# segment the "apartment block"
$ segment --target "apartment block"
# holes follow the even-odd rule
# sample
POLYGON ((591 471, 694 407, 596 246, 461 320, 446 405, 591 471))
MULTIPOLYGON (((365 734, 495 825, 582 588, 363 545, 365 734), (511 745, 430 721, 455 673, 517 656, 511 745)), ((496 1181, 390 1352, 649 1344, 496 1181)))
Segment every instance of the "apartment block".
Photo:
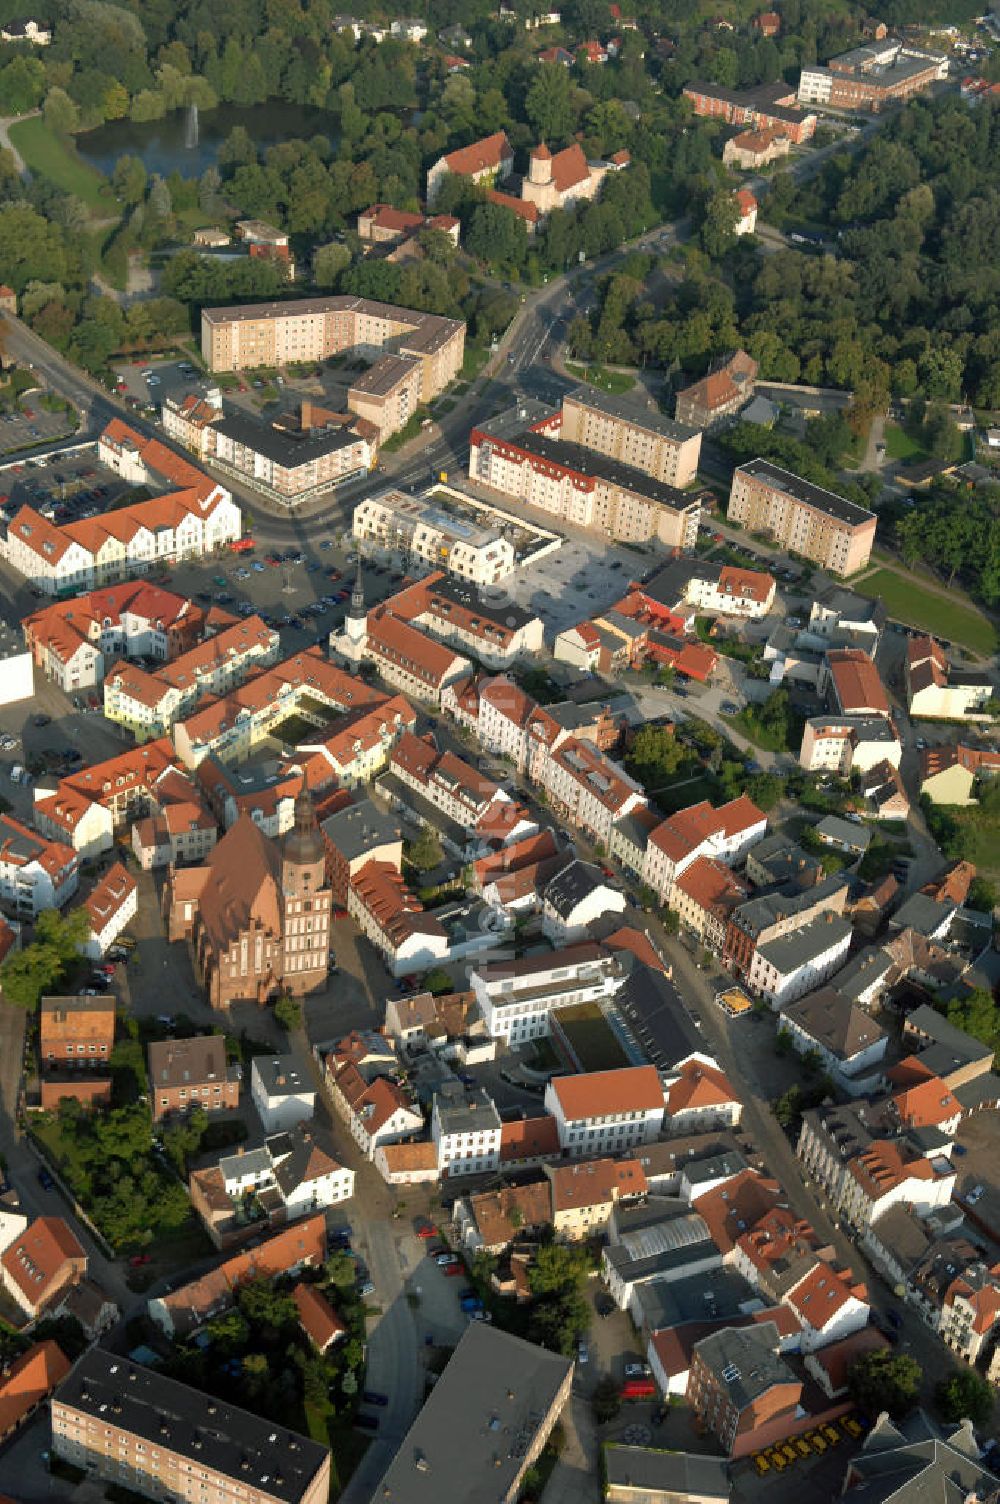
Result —
POLYGON ((871 512, 760 458, 735 469, 726 516, 752 533, 765 533, 785 548, 841 576, 851 575, 868 563, 875 537, 876 519, 871 512))
POLYGON ((208 1112, 235 1109, 239 1104, 241 1067, 228 1063, 224 1036, 215 1034, 152 1042, 148 1045, 148 1072, 153 1121, 158 1121, 172 1113, 182 1114, 198 1106, 208 1112))
POLYGON ((113 999, 96 996, 53 996, 42 998, 39 1013, 39 1054, 43 1069, 106 1069, 114 1043, 115 1023, 115 1005, 113 999))
POLYGON ((476 526, 457 518, 430 499, 418 499, 398 490, 388 490, 375 497, 365 498, 353 510, 353 536, 358 542, 370 541, 479 585, 493 584, 509 575, 516 564, 512 542, 496 528, 476 526))
POLYGON ((565 443, 574 443, 638 470, 665 484, 682 490, 696 479, 701 440, 699 431, 621 398, 606 394, 594 387, 581 387, 564 396, 559 437, 565 443))
POLYGON ((11 915, 18 918, 33 918, 44 909, 61 908, 78 889, 78 859, 75 851, 61 840, 42 835, 5 813, 0 815, 0 902, 11 915))
POLYGON ((331 297, 202 309, 201 332, 202 354, 210 371, 235 371, 305 361, 323 361, 346 349, 369 347, 375 350, 390 349, 396 354, 416 359, 420 368, 420 402, 429 402, 458 376, 464 359, 465 323, 352 296, 331 297))
POLYGON ((434 1095, 431 1120, 431 1138, 436 1148, 438 1168, 441 1178, 487 1172, 498 1169, 501 1137, 501 1122, 493 1101, 483 1089, 440 1090, 434 1095))
POLYGON ((420 360, 413 356, 401 355, 382 355, 365 372, 353 380, 348 390, 347 401, 349 410, 371 423, 377 431, 379 444, 404 427, 416 411, 421 401, 422 367, 420 360))
POLYGON ((96 1346, 84 1353, 54 1395, 51 1406, 53 1455, 95 1477, 157 1501, 171 1499, 189 1504, 231 1504, 234 1499, 254 1500, 254 1504, 326 1504, 330 1485, 330 1451, 327 1447, 96 1346))
MULTIPOLYGON (((510 434, 503 420, 472 429, 470 440, 469 476, 472 480, 544 512, 561 521, 626 542, 641 543, 654 538, 669 547, 693 548, 701 512, 700 502, 673 483, 662 481, 648 470, 578 442, 564 442, 565 418, 558 439, 530 429, 510 434)), ((624 439, 619 442, 609 435, 605 442, 660 468, 677 470, 677 455, 663 442, 656 451, 624 439)), ((593 424, 594 437, 604 439, 604 430, 593 424)))

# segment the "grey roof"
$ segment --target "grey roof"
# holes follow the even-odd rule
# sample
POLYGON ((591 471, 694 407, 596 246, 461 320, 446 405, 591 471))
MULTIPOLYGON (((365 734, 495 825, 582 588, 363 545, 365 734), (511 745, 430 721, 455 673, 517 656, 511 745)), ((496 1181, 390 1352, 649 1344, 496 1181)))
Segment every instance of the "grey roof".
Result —
POLYGON ((219 1168, 225 1180, 241 1178, 250 1175, 269 1175, 273 1168, 271 1156, 266 1148, 260 1147, 242 1153, 222 1157, 219 1161, 219 1168))
POLYGON ((650 1332, 707 1321, 723 1322, 746 1316, 747 1311, 760 1309, 761 1296, 739 1272, 729 1267, 713 1267, 686 1275, 654 1278, 637 1287, 637 1296, 642 1312, 644 1328, 650 1332))
POLYGON ((578 905, 599 889, 608 886, 607 880, 596 865, 577 859, 569 862, 546 886, 544 894, 545 903, 552 907, 560 918, 569 919, 578 905))
POLYGON ((436 600, 452 602, 501 627, 518 630, 537 619, 537 614, 517 604, 501 586, 495 597, 491 597, 490 587, 447 576, 429 586, 431 596, 436 600))
POLYGON ((566 395, 566 399, 623 420, 635 426, 646 429, 676 442, 683 442, 697 435, 700 430, 668 418, 662 414, 628 400, 589 386, 581 386, 566 395))
POLYGON ((304 1497, 329 1456, 328 1448, 288 1429, 95 1346, 83 1354, 56 1393, 59 1400, 103 1424, 112 1417, 115 1425, 156 1448, 165 1447, 203 1468, 213 1469, 249 1489, 271 1495, 292 1504, 304 1497))
POLYGON ((266 425, 242 414, 230 414, 215 426, 216 431, 287 469, 310 464, 320 457, 359 442, 357 435, 345 426, 302 433, 266 425))
POLYGON ((442 1133, 447 1134, 500 1130, 501 1122, 495 1106, 491 1098, 483 1088, 465 1090, 459 1094, 447 1091, 438 1092, 435 1096, 435 1106, 442 1133))
MULTIPOLYGON (((701 506, 696 497, 666 483, 656 480, 645 472, 573 442, 558 440, 530 430, 506 438, 507 443, 549 464, 563 466, 580 475, 601 479, 674 511, 686 512, 701 506)), ((494 437, 493 425, 488 422, 481 427, 483 432, 494 437)), ((686 435, 694 434, 697 430, 685 430, 686 435)))
POLYGON ((796 1376, 784 1359, 775 1351, 778 1344, 778 1328, 772 1320, 746 1327, 728 1327, 704 1337, 693 1346, 692 1357, 696 1354, 724 1387, 731 1403, 739 1413, 776 1384, 797 1384, 796 1376))
POLYGON ((778 405, 765 397, 757 395, 739 412, 740 421, 764 425, 769 425, 776 421, 780 411, 778 405))
POLYGON ((684 595, 690 580, 697 580, 717 584, 721 576, 723 566, 695 557, 679 555, 667 563, 642 585, 640 593, 669 608, 676 604, 684 595))
POLYGON ((382 845, 399 840, 401 835, 398 821, 367 797, 336 812, 321 822, 321 831, 344 860, 350 862, 382 845))
POLYGON ((470 1323, 371 1498, 400 1504, 494 1504, 510 1491, 538 1434, 567 1395, 572 1361, 484 1323, 470 1323))
POLYGON ((915 1030, 930 1037, 931 1045, 922 1051, 924 1062, 929 1062, 931 1050, 937 1047, 952 1063, 934 1072, 940 1075, 947 1074, 960 1064, 991 1058, 994 1052, 992 1048, 952 1024, 928 1004, 922 1004, 905 1017, 905 1031, 915 1030))
POLYGON ((984 1108, 995 1108, 1000 1105, 1000 1077, 992 1070, 967 1082, 950 1088, 954 1096, 965 1112, 977 1111, 984 1108))
POLYGON ((848 999, 858 999, 872 986, 873 982, 883 980, 892 973, 897 964, 892 955, 884 947, 870 946, 853 956, 846 966, 831 979, 831 986, 848 999))
POLYGON ((868 828, 831 814, 824 817, 814 829, 818 838, 863 854, 871 843, 872 833, 868 828))
POLYGON ((776 922, 810 910, 822 900, 843 891, 846 898, 847 882, 842 874, 831 874, 811 887, 803 889, 793 887, 760 894, 739 905, 733 913, 734 922, 748 935, 757 936, 776 922))
POLYGON ((880 1421, 866 1439, 860 1452, 851 1459, 851 1471, 859 1480, 843 1497, 852 1504, 918 1504, 965 1504, 970 1497, 984 1500, 992 1498, 1000 1486, 1000 1479, 978 1461, 974 1441, 962 1425, 949 1434, 941 1432, 922 1412, 897 1425, 880 1421))
POLYGON ((892 743, 898 740, 898 732, 892 721, 880 716, 840 715, 825 713, 809 718, 807 724, 814 728, 821 728, 827 726, 846 727, 854 732, 858 742, 881 742, 892 743))
POLYGON ((872 1221, 871 1232, 896 1259, 900 1267, 907 1271, 927 1253, 933 1241, 933 1235, 924 1222, 910 1205, 895 1204, 872 1221))
POLYGON ((789 495, 794 499, 851 526, 859 526, 874 520, 874 513, 840 496, 801 478, 760 457, 740 466, 737 472, 756 478, 789 495))
POLYGON ((653 1038, 652 1050, 663 1057, 662 1068, 669 1068, 702 1048, 701 1038, 673 983, 661 971, 649 967, 630 956, 624 955, 621 962, 628 967, 628 976, 616 999, 618 1007, 631 1006, 636 1010, 636 1021, 648 1028, 653 1038))
POLYGON ((299 1057, 294 1052, 280 1055, 254 1055, 252 1065, 253 1074, 258 1077, 267 1096, 273 1098, 315 1094, 316 1089, 311 1075, 299 1057))
POLYGON ((868 1013, 830 986, 826 986, 793 1003, 783 1011, 783 1018, 797 1027, 840 1060, 846 1061, 887 1037, 886 1032, 868 1013))
POLYGON ((766 942, 758 948, 758 953, 783 976, 796 970, 845 939, 849 940, 853 932, 851 922, 828 911, 819 915, 796 930, 766 942))
POLYGON ((708 1182, 733 1177, 751 1167, 739 1151, 727 1151, 718 1155, 714 1155, 687 1163, 683 1168, 684 1178, 692 1188, 708 1182))
POLYGON ((766 870, 775 882, 791 882, 801 883, 802 879, 823 871, 820 859, 780 833, 773 833, 754 845, 748 855, 754 864, 766 870))
POLYGON ((728 1501, 731 1493, 726 1460, 721 1458, 617 1443, 606 1443, 604 1447, 605 1476, 609 1492, 608 1497, 614 1500, 616 1488, 652 1493, 694 1497, 701 1501, 715 1500, 728 1501))
POLYGON ((939 901, 920 891, 911 895, 896 912, 892 920, 892 927, 902 929, 911 928, 921 935, 928 938, 933 937, 956 912, 958 906, 954 903, 939 901))

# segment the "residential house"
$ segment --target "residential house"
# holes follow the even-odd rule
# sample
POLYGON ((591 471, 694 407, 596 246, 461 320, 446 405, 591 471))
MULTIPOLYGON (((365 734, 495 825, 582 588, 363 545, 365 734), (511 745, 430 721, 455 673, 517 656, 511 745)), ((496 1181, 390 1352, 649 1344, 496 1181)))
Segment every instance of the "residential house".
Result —
POLYGON ((567 1165, 547 1165, 545 1171, 551 1191, 551 1218, 554 1235, 559 1241, 574 1242, 592 1238, 605 1232, 615 1206, 632 1204, 645 1197, 648 1186, 639 1158, 587 1160, 567 1165))
POLYGON ((291 1292, 298 1311, 300 1325, 314 1347, 320 1354, 324 1354, 337 1342, 346 1336, 348 1328, 332 1307, 326 1297, 317 1286, 300 1281, 291 1292))
POLYGON ((57 1217, 37 1217, 6 1248, 0 1256, 0 1283, 27 1320, 33 1320, 55 1303, 69 1287, 79 1282, 87 1273, 87 1254, 67 1222, 57 1217))
MULTIPOLYGON (((708 429, 735 415, 753 396, 754 383, 759 370, 758 363, 742 349, 725 359, 717 362, 703 379, 677 393, 675 415, 678 421, 703 430, 708 429)), ((756 199, 752 210, 756 214, 756 199)))
POLYGON ((316 1088, 309 1069, 295 1052, 279 1055, 254 1054, 251 1068, 251 1095, 266 1134, 284 1132, 312 1119, 315 1109, 316 1088))
POLYGON ((620 887, 611 885, 596 865, 577 859, 569 862, 547 884, 544 891, 542 914, 543 932, 555 947, 583 939, 594 922, 610 914, 624 914, 626 907, 625 895, 620 887))
POLYGON ((850 947, 853 931, 852 923, 828 910, 805 924, 756 948, 746 980, 751 990, 768 1001, 773 1009, 779 1010, 823 983, 838 970, 850 947))
POLYGON ((431 1138, 436 1150, 438 1171, 443 1178, 483 1172, 498 1169, 501 1132, 501 1121, 491 1098, 482 1088, 458 1089, 441 1089, 434 1095, 431 1120, 431 1138))
POLYGON ((673 885, 678 877, 699 855, 714 858, 734 866, 756 841, 763 838, 767 829, 766 816, 744 795, 716 809, 706 801, 680 811, 666 819, 651 834, 647 845, 643 876, 644 883, 654 891, 661 902, 672 904, 673 885))
POLYGON ((803 997, 782 1010, 780 1028, 785 1030, 799 1054, 817 1057, 826 1073, 850 1096, 869 1089, 885 1057, 888 1041, 887 1033, 870 1014, 830 984, 803 997))
POLYGON ((927 635, 908 640, 905 667, 905 680, 909 712, 913 719, 991 720, 987 703, 995 697, 990 674, 980 670, 958 669, 950 665, 944 650, 937 641, 927 635))
POLYGON ((72 1366, 56 1342, 50 1339, 35 1343, 19 1356, 6 1364, 0 1378, 0 1444, 4 1443, 28 1420, 34 1415, 56 1387, 69 1373, 72 1366))
POLYGON ((1000 754, 989 748, 975 747, 966 743, 926 747, 919 754, 918 790, 921 797, 927 796, 934 804, 951 805, 967 805, 977 802, 974 792, 978 781, 996 775, 1000 770, 1000 754))
POLYGON ((671 1135, 685 1135, 725 1128, 735 1128, 741 1121, 743 1106, 727 1076, 714 1061, 704 1056, 696 1055, 669 1070, 665 1084, 665 1109, 664 1126, 671 1135))
POLYGON ((153 1121, 157 1122, 173 1113, 183 1114, 196 1106, 207 1112, 235 1110, 239 1104, 241 1066, 228 1062, 225 1038, 220 1033, 150 1042, 148 1046, 148 1077, 153 1121))
POLYGON ((45 909, 62 908, 78 889, 78 856, 71 847, 59 839, 40 834, 7 813, 0 813, 0 901, 12 917, 33 919, 45 909))
POLYGON ((101 960, 138 912, 138 883, 121 862, 115 862, 94 886, 81 905, 89 918, 89 932, 80 946, 81 953, 93 960, 101 960))
POLYGON ((389 1076, 379 1074, 370 1080, 352 1062, 347 1062, 331 1073, 328 1058, 327 1076, 334 1102, 345 1118, 358 1145, 369 1160, 373 1160, 377 1149, 383 1144, 409 1140, 422 1133, 424 1128, 423 1114, 400 1084, 389 1076))

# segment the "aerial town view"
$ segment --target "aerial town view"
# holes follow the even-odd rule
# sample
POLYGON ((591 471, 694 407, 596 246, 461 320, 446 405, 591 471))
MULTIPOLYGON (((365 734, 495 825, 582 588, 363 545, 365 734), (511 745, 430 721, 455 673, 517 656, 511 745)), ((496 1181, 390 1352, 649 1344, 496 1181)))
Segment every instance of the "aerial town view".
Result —
POLYGON ((0 1504, 849 1504, 998 1504, 1000 1496, 1000 404, 1000 0, 758 0, 408 0, 359 0, 356 15, 303 0, 0 0, 0 1504))

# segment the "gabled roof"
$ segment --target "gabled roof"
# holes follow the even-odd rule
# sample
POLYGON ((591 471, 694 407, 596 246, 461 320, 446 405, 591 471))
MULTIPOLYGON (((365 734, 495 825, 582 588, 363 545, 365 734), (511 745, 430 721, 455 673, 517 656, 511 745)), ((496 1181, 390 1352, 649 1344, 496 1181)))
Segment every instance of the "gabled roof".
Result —
POLYGON ((637 1066, 573 1076, 556 1076, 550 1084, 566 1120, 573 1120, 581 1118, 610 1116, 631 1111, 648 1112, 664 1108, 664 1095, 658 1072, 653 1066, 637 1066))
POLYGON ((498 169, 503 160, 512 156, 512 148, 504 131, 499 131, 468 146, 456 150, 446 155, 443 159, 450 172, 470 176, 480 172, 498 169))

